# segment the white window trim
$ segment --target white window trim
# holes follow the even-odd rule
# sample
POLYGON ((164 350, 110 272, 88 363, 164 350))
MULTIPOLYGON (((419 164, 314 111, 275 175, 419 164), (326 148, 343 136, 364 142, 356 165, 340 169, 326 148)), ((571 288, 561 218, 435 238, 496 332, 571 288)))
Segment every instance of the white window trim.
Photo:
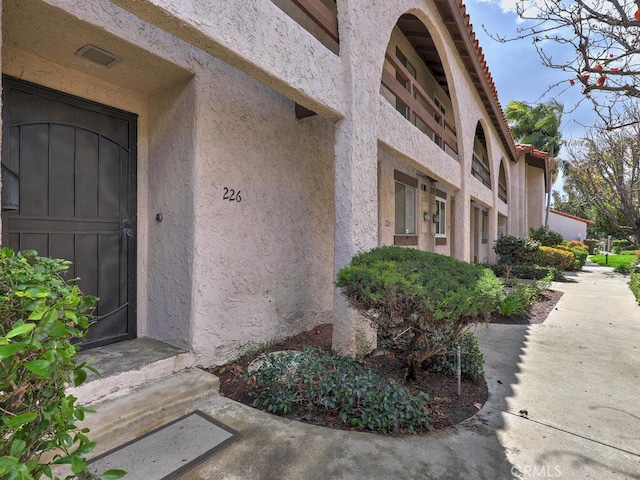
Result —
POLYGON ((436 229, 435 238, 447 238, 447 222, 446 207, 447 203, 446 199, 438 196, 436 196, 436 212, 438 212, 439 218, 437 223, 436 221, 436 229), (439 228, 441 224, 445 233, 438 233, 439 228), (442 208, 438 210, 438 202, 442 203, 442 208), (444 209, 444 212, 440 211, 444 209))

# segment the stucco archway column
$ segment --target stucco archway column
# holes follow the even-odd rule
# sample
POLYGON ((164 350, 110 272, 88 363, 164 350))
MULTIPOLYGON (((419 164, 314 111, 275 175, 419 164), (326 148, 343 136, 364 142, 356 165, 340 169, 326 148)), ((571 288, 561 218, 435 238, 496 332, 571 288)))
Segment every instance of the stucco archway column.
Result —
MULTIPOLYGON (((378 245, 377 196, 377 154, 375 137, 371 139, 371 134, 363 124, 352 119, 345 119, 336 125, 335 186, 335 224, 334 277, 341 268, 348 264, 356 253, 374 248, 378 245)), ((333 329, 333 350, 341 354, 356 356, 362 355, 374 349, 376 344, 376 332, 365 319, 349 306, 339 289, 334 289, 333 329)))
POLYGON ((453 214, 455 234, 455 241, 452 252, 454 257, 459 260, 469 262, 471 259, 471 242, 472 238, 471 225, 471 210, 470 206, 471 199, 469 194, 463 189, 456 195, 453 214))
MULTIPOLYGON (((335 218, 334 275, 347 264, 355 254, 378 246, 377 113, 379 106, 381 69, 389 34, 383 35, 380 28, 372 28, 379 16, 372 12, 363 15, 363 8, 356 8, 359 2, 342 1, 339 10, 340 40, 340 56, 343 63, 347 104, 345 118, 336 123, 334 177, 335 184, 334 197, 335 218)), ((339 290, 334 289, 333 331, 333 348, 337 353, 360 356, 374 349, 376 344, 376 333, 367 320, 350 308, 339 290)))
MULTIPOLYGON (((494 250, 493 251, 494 242, 498 237, 498 209, 494 207, 489 210, 487 240, 489 244, 488 247, 488 263, 495 263, 496 258, 494 250)), ((494 198, 494 205, 497 205, 498 200, 496 195, 494 198)))

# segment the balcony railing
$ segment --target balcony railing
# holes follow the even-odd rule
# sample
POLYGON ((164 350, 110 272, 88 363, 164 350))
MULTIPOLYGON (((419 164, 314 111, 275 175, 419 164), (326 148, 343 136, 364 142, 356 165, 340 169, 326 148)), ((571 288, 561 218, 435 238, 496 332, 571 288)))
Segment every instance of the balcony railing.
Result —
POLYGON ((338 24, 337 15, 333 12, 320 0, 292 0, 292 2, 308 15, 317 25, 335 41, 339 43, 338 24))
POLYGON ((507 203, 507 189, 506 185, 500 182, 499 181, 498 188, 498 198, 504 202, 505 203, 507 203))
POLYGON ((482 182, 485 186, 491 189, 491 184, 490 171, 487 164, 487 161, 481 157, 475 152, 473 152, 472 165, 472 175, 482 182))
POLYGON ((455 127, 449 123, 431 97, 415 79, 404 65, 399 61, 394 52, 387 50, 386 58, 396 71, 396 77, 388 69, 383 69, 382 84, 394 97, 406 107, 404 115, 408 120, 415 124, 414 119, 419 119, 435 136, 431 138, 437 143, 451 156, 457 160, 457 143, 455 127), (436 114, 442 119, 442 124, 435 119, 436 114))

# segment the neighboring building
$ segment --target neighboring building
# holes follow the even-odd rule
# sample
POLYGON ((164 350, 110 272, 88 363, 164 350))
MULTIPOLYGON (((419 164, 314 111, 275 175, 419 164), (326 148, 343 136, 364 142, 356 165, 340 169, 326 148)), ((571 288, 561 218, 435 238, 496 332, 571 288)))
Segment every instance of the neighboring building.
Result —
POLYGON ((587 226, 595 223, 589 220, 552 209, 550 209, 550 212, 548 225, 551 230, 561 234, 564 240, 570 241, 575 240, 583 242, 587 237, 587 226))
POLYGON ((334 348, 351 353, 368 334, 333 286, 335 274, 355 253, 380 245, 407 245, 474 262, 491 261, 498 232, 523 236, 531 225, 540 226, 549 173, 545 155, 526 147, 516 149, 497 99, 496 91, 463 5, 456 0, 391 0, 260 0, 208 1, 166 0, 3 0, 2 29, 3 113, 3 244, 73 260, 83 289, 101 298, 89 347, 144 336, 180 346, 193 353, 193 365, 222 364, 253 345, 294 334, 321 323, 334 322, 334 348))

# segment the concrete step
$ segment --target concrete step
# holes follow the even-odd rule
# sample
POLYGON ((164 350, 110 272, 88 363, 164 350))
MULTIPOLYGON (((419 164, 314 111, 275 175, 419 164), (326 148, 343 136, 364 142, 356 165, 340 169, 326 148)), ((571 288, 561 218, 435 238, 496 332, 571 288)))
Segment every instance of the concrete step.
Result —
POLYGON ((194 366, 192 355, 187 351, 154 339, 144 337, 79 352, 78 363, 89 361, 91 366, 99 371, 99 376, 90 372, 86 382, 78 387, 69 388, 66 392, 78 398, 77 404, 88 405, 125 395, 136 388, 194 366))
POLYGON ((77 423, 81 428, 90 428, 89 438, 97 443, 97 448, 86 458, 91 458, 112 449, 149 432, 156 428, 182 416, 194 409, 195 404, 200 400, 219 391, 219 378, 198 368, 191 368, 148 383, 131 390, 125 395, 107 399, 91 405, 98 413, 87 415, 84 421, 77 423))

